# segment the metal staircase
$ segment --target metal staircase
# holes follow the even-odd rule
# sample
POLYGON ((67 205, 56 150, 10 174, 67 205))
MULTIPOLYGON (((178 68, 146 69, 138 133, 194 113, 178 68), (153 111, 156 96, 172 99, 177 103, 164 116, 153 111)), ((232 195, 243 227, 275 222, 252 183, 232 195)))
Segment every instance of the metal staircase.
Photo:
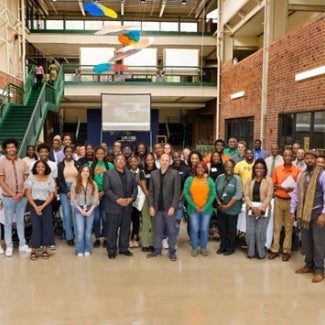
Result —
POLYGON ((58 71, 55 88, 45 82, 40 90, 35 87, 34 78, 34 66, 32 66, 27 77, 23 91, 23 102, 21 105, 18 101, 13 102, 9 91, 9 96, 7 96, 8 90, 6 94, 3 93, 1 97, 4 102, 1 110, 0 131, 0 142, 7 138, 16 138, 20 144, 19 149, 19 156, 24 156, 28 145, 33 144, 37 141, 41 132, 48 112, 50 111, 57 112, 59 108, 60 101, 63 93, 64 88, 63 73, 62 68, 58 71), (7 99, 7 102, 3 99, 7 99))

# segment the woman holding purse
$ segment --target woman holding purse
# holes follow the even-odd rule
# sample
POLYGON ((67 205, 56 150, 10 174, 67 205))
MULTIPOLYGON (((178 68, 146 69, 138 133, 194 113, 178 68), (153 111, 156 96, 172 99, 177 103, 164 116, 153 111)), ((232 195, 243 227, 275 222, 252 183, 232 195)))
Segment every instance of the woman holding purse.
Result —
POLYGON ((255 245, 257 252, 257 257, 260 259, 264 259, 266 255, 265 245, 266 241, 266 232, 270 217, 270 209, 271 211, 270 203, 273 196, 273 183, 271 178, 267 176, 267 167, 264 159, 260 158, 255 161, 252 170, 252 177, 246 183, 244 189, 244 196, 247 210, 246 221, 247 228, 246 231, 246 240, 248 247, 248 251, 247 255, 249 259, 255 257, 255 245))
POLYGON ((99 203, 98 189, 97 184, 93 181, 90 170, 89 165, 84 165, 79 170, 76 182, 73 183, 71 187, 71 202, 75 210, 75 218, 77 230, 77 238, 75 251, 78 257, 85 256, 89 256, 92 250, 92 245, 91 236, 94 218, 94 212, 99 203))

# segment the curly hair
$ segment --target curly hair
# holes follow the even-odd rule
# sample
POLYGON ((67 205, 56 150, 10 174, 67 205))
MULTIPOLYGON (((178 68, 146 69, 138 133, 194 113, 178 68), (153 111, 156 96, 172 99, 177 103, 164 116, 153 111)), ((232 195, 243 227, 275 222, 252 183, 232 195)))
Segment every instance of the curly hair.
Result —
POLYGON ((36 175, 37 173, 37 169, 36 171, 37 166, 41 163, 45 166, 45 170, 44 174, 47 175, 49 175, 51 173, 51 169, 47 163, 43 161, 39 160, 33 165, 33 167, 31 171, 33 175, 36 175))

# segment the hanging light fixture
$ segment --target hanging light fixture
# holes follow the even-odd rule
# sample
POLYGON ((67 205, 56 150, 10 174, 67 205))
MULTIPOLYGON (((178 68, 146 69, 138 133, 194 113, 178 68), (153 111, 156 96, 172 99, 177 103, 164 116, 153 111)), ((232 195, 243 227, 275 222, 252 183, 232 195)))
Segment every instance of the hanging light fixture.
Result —
POLYGON ((140 0, 141 5, 142 4, 145 3, 145 0, 140 0))
POLYGON ((181 4, 184 5, 188 4, 187 3, 187 1, 186 0, 182 0, 181 4))

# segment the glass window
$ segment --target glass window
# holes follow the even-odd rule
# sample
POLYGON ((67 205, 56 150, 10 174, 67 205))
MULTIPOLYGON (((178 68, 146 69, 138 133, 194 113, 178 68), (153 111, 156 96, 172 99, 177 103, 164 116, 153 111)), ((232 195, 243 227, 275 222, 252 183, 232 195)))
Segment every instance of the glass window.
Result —
POLYGON ((248 148, 252 148, 253 146, 254 128, 254 117, 246 117, 248 118, 228 119, 227 118, 225 128, 226 132, 226 139, 229 139, 230 137, 234 137, 238 139, 246 141, 248 148))
POLYGON ((71 30, 84 30, 84 21, 76 20, 67 20, 65 23, 66 29, 71 30))
POLYGON ((199 50, 197 49, 164 49, 164 53, 165 65, 169 67, 197 67, 199 63, 199 50))
POLYGON ((46 23, 46 29, 51 30, 63 30, 63 20, 47 20, 46 23))
POLYGON ((166 81, 169 82, 180 82, 180 76, 175 76, 169 75, 167 76, 166 77, 166 81))
POLYGON ((160 29, 160 23, 158 22, 142 22, 142 30, 145 31, 159 31, 160 29))
POLYGON ((80 64, 83 65, 96 65, 102 63, 108 62, 110 58, 115 55, 114 54, 115 48, 103 48, 84 47, 80 48, 80 64))
POLYGON ((104 21, 104 25, 115 26, 121 26, 121 22, 119 21, 104 21))
POLYGON ((155 48, 148 48, 128 57, 123 60, 123 63, 127 65, 131 68, 136 67, 141 67, 142 65, 142 69, 154 69, 156 72, 157 66, 156 68, 157 62, 157 49, 155 48))
POLYGON ((180 23, 180 31, 185 32, 197 32, 198 30, 198 28, 197 23, 180 23))
POLYGON ((96 30, 96 31, 101 29, 103 25, 103 22, 101 21, 85 21, 85 29, 88 30, 96 30))
POLYGON ((307 141, 311 142, 311 113, 298 113, 300 114, 296 114, 296 137, 295 141, 304 144, 306 140, 307 141))
POLYGON ((171 31, 178 32, 178 23, 176 22, 161 22, 161 31, 171 31))
POLYGON ((33 29, 40 30, 45 28, 45 26, 44 28, 45 24, 43 20, 34 20, 33 23, 33 29))
POLYGON ((136 29, 141 30, 141 22, 137 21, 124 21, 123 24, 125 26, 131 26, 135 28, 136 29))
POLYGON ((286 114, 280 116, 280 122, 279 120, 280 125, 279 130, 280 134, 279 135, 279 147, 283 149, 284 148, 288 145, 291 145, 294 141, 293 142, 294 128, 294 114, 286 114))
POLYGON ((325 111, 314 112, 314 123, 313 142, 313 148, 325 148, 325 111))
POLYGON ((279 145, 282 149, 287 146, 289 146, 294 142, 299 142, 302 147, 306 147, 320 149, 325 147, 325 111, 320 111, 316 112, 308 112, 293 114, 284 114, 279 116, 279 145))

